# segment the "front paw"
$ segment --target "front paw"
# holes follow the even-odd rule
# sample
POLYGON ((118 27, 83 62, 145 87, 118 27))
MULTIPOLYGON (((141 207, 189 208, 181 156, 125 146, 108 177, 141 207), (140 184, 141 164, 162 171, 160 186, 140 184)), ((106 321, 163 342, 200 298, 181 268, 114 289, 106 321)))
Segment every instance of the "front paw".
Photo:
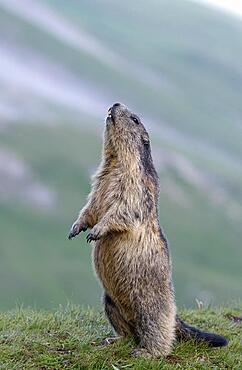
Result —
POLYGON ((93 228, 87 236, 86 238, 88 243, 92 242, 90 241, 95 241, 99 239, 100 239, 101 235, 101 231, 98 227, 94 226, 93 228))
POLYGON ((70 240, 76 236, 82 231, 86 231, 87 230, 87 226, 80 222, 81 221, 78 221, 74 222, 71 228, 70 232, 68 236, 69 241, 70 240))

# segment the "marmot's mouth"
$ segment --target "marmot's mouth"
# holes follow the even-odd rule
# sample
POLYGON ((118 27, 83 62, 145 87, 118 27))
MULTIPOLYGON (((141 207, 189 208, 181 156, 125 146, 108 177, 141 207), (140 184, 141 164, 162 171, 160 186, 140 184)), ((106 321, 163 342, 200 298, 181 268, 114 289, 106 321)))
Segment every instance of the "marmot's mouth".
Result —
POLYGON ((108 122, 110 119, 114 124, 114 118, 112 112, 112 108, 113 107, 109 108, 107 113, 108 113, 107 118, 108 122))

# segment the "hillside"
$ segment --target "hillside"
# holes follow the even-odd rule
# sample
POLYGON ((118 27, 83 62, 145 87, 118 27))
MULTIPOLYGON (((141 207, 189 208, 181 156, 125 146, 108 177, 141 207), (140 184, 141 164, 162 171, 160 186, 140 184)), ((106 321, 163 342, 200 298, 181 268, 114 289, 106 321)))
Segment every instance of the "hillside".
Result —
POLYGON ((126 0, 114 5, 109 1, 74 1, 71 6, 64 0, 39 1, 23 0, 20 7, 18 0, 0 0, 0 234, 0 291, 1 297, 0 308, 4 310, 13 307, 17 301, 40 308, 51 308, 70 299, 76 303, 99 306, 101 291, 93 274, 90 260, 91 248, 85 242, 85 236, 70 243, 66 238, 69 228, 88 193, 89 179, 99 162, 104 118, 108 107, 115 101, 122 101, 141 115, 150 133, 154 158, 161 180, 160 221, 169 240, 174 263, 174 278, 178 305, 194 305, 196 297, 206 304, 225 302, 242 296, 241 278, 242 200, 242 105, 241 23, 223 14, 190 2, 152 0, 148 3, 141 0, 138 7, 126 0))
POLYGON ((241 310, 238 305, 233 308, 225 308, 201 310, 188 310, 181 313, 182 317, 194 324, 204 329, 218 332, 226 336, 229 340, 229 346, 218 349, 212 349, 201 343, 185 342, 174 345, 174 349, 171 355, 166 359, 148 360, 131 358, 130 353, 134 345, 131 341, 124 339, 108 346, 102 344, 104 339, 112 334, 110 327, 103 315, 92 310, 84 310, 77 306, 68 305, 53 313, 20 308, 16 310, 0 314, 0 361, 2 369, 60 369, 137 369, 213 369, 239 369, 242 361, 241 332, 241 310))

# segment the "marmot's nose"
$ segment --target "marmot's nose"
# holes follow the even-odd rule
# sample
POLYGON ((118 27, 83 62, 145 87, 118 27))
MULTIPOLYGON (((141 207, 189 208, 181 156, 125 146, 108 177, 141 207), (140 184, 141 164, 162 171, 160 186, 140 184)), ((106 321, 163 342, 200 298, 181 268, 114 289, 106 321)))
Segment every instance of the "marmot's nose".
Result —
POLYGON ((117 113, 117 114, 122 112, 126 110, 126 109, 125 105, 124 105, 120 103, 117 103, 113 104, 113 105, 111 109, 113 114, 117 113))

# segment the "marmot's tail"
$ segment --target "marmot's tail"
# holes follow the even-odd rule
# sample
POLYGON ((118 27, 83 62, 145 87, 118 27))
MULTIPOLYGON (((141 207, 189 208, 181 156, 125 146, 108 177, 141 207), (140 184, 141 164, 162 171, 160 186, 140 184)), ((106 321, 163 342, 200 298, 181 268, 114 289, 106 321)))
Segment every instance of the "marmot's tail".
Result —
POLYGON ((219 347, 226 346, 228 343, 227 339, 223 336, 207 332, 204 332, 196 328, 189 325, 183 321, 178 317, 176 319, 176 338, 179 340, 185 340, 183 341, 189 340, 202 341, 206 342, 209 346, 214 347, 219 347))

